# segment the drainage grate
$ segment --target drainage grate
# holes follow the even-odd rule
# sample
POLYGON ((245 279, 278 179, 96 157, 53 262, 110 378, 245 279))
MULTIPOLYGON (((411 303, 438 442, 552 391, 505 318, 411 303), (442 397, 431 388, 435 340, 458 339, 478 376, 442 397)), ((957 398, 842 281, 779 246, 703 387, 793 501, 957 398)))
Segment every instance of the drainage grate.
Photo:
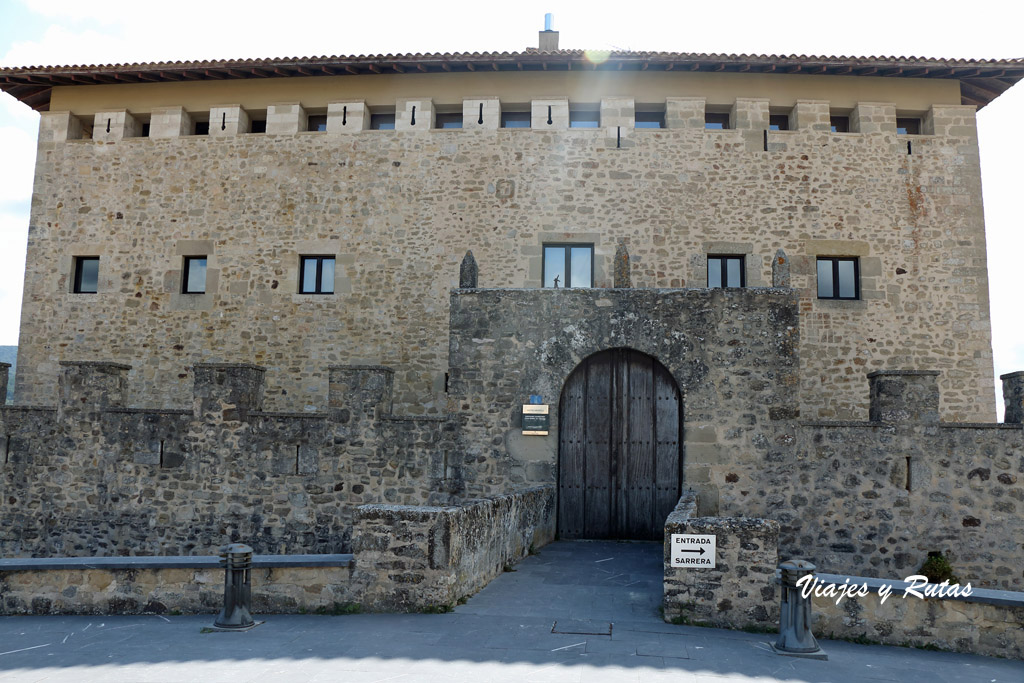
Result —
POLYGON ((561 634, 594 635, 611 635, 612 627, 612 623, 608 622, 589 620, 559 620, 554 623, 551 632, 561 634))

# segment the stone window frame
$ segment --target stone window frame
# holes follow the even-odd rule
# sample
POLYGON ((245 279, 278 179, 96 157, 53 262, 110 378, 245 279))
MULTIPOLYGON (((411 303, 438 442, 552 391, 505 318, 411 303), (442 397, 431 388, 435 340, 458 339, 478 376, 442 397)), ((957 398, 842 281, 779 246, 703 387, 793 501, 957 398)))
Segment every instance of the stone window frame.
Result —
POLYGON ((770 257, 766 257, 755 251, 754 243, 714 241, 701 243, 700 252, 693 254, 690 258, 690 267, 692 276, 688 281, 696 284, 690 285, 700 288, 707 287, 707 259, 708 255, 721 256, 744 256, 744 288, 770 286, 761 277, 766 263, 770 263, 770 257))
POLYGON ((179 311, 195 311, 212 310, 219 286, 219 278, 220 270, 213 240, 197 239, 183 239, 173 242, 173 252, 169 259, 173 263, 177 263, 177 268, 166 273, 164 279, 165 289, 170 295, 170 310, 179 311), (206 278, 203 292, 186 292, 186 258, 206 257, 206 278))
POLYGON ((303 306, 324 305, 333 306, 335 302, 342 301, 342 296, 354 293, 352 275, 355 271, 356 265, 360 260, 365 263, 365 255, 358 257, 355 253, 341 253, 341 239, 322 239, 298 240, 290 252, 281 259, 281 271, 273 276, 279 282, 278 289, 290 298, 293 303, 303 306), (308 294, 300 293, 301 260, 302 256, 332 256, 335 260, 334 296, 321 294, 308 294))
POLYGON ((882 263, 880 257, 872 254, 871 243, 861 240, 845 240, 809 239, 804 242, 803 255, 794 261, 794 276, 798 272, 805 279, 806 286, 801 289, 801 298, 809 299, 816 306, 828 309, 863 309, 871 300, 883 300, 887 298, 887 291, 882 285, 882 263), (817 294, 817 269, 816 262, 818 257, 854 257, 858 257, 858 273, 859 299, 818 299, 817 294))

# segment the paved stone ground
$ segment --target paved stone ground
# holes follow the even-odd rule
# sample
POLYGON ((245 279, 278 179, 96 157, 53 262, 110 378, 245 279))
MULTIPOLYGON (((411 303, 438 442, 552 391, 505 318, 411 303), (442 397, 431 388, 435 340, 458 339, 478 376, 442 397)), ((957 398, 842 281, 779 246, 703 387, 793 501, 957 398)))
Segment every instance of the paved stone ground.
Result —
POLYGON ((607 681, 706 683, 729 681, 840 682, 885 681, 941 683, 1024 681, 1024 662, 824 640, 829 662, 809 661, 777 656, 767 649, 771 636, 664 624, 658 613, 661 589, 661 546, 648 543, 558 542, 529 557, 449 615, 266 616, 266 623, 247 633, 199 633, 213 617, 13 617, 0 619, 0 683, 31 681, 247 681, 339 681, 361 683, 376 681, 500 682, 607 681))

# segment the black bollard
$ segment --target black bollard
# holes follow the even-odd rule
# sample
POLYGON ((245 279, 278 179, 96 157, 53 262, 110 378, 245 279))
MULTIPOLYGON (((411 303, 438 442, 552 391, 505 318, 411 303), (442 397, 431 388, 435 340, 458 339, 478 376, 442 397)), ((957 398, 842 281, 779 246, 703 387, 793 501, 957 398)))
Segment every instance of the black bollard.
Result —
POLYGON ((224 608, 214 623, 215 629, 236 630, 249 629, 256 625, 251 615, 251 569, 253 549, 247 545, 237 543, 224 546, 220 550, 221 563, 225 569, 224 608))
POLYGON ((779 654, 818 659, 827 659, 827 655, 821 649, 811 631, 811 599, 802 595, 801 588, 796 585, 800 577, 812 575, 816 567, 809 562, 801 560, 791 560, 779 564, 780 581, 782 588, 779 635, 773 649, 779 654))

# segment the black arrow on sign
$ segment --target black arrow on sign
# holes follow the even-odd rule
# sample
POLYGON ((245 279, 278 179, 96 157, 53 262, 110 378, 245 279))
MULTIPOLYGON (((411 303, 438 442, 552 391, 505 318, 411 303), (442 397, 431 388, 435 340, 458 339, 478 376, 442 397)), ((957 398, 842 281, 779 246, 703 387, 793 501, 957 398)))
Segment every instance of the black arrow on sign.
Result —
POLYGON ((705 551, 703 547, 700 548, 696 550, 679 549, 679 552, 686 553, 697 553, 701 555, 702 555, 706 552, 705 551))

